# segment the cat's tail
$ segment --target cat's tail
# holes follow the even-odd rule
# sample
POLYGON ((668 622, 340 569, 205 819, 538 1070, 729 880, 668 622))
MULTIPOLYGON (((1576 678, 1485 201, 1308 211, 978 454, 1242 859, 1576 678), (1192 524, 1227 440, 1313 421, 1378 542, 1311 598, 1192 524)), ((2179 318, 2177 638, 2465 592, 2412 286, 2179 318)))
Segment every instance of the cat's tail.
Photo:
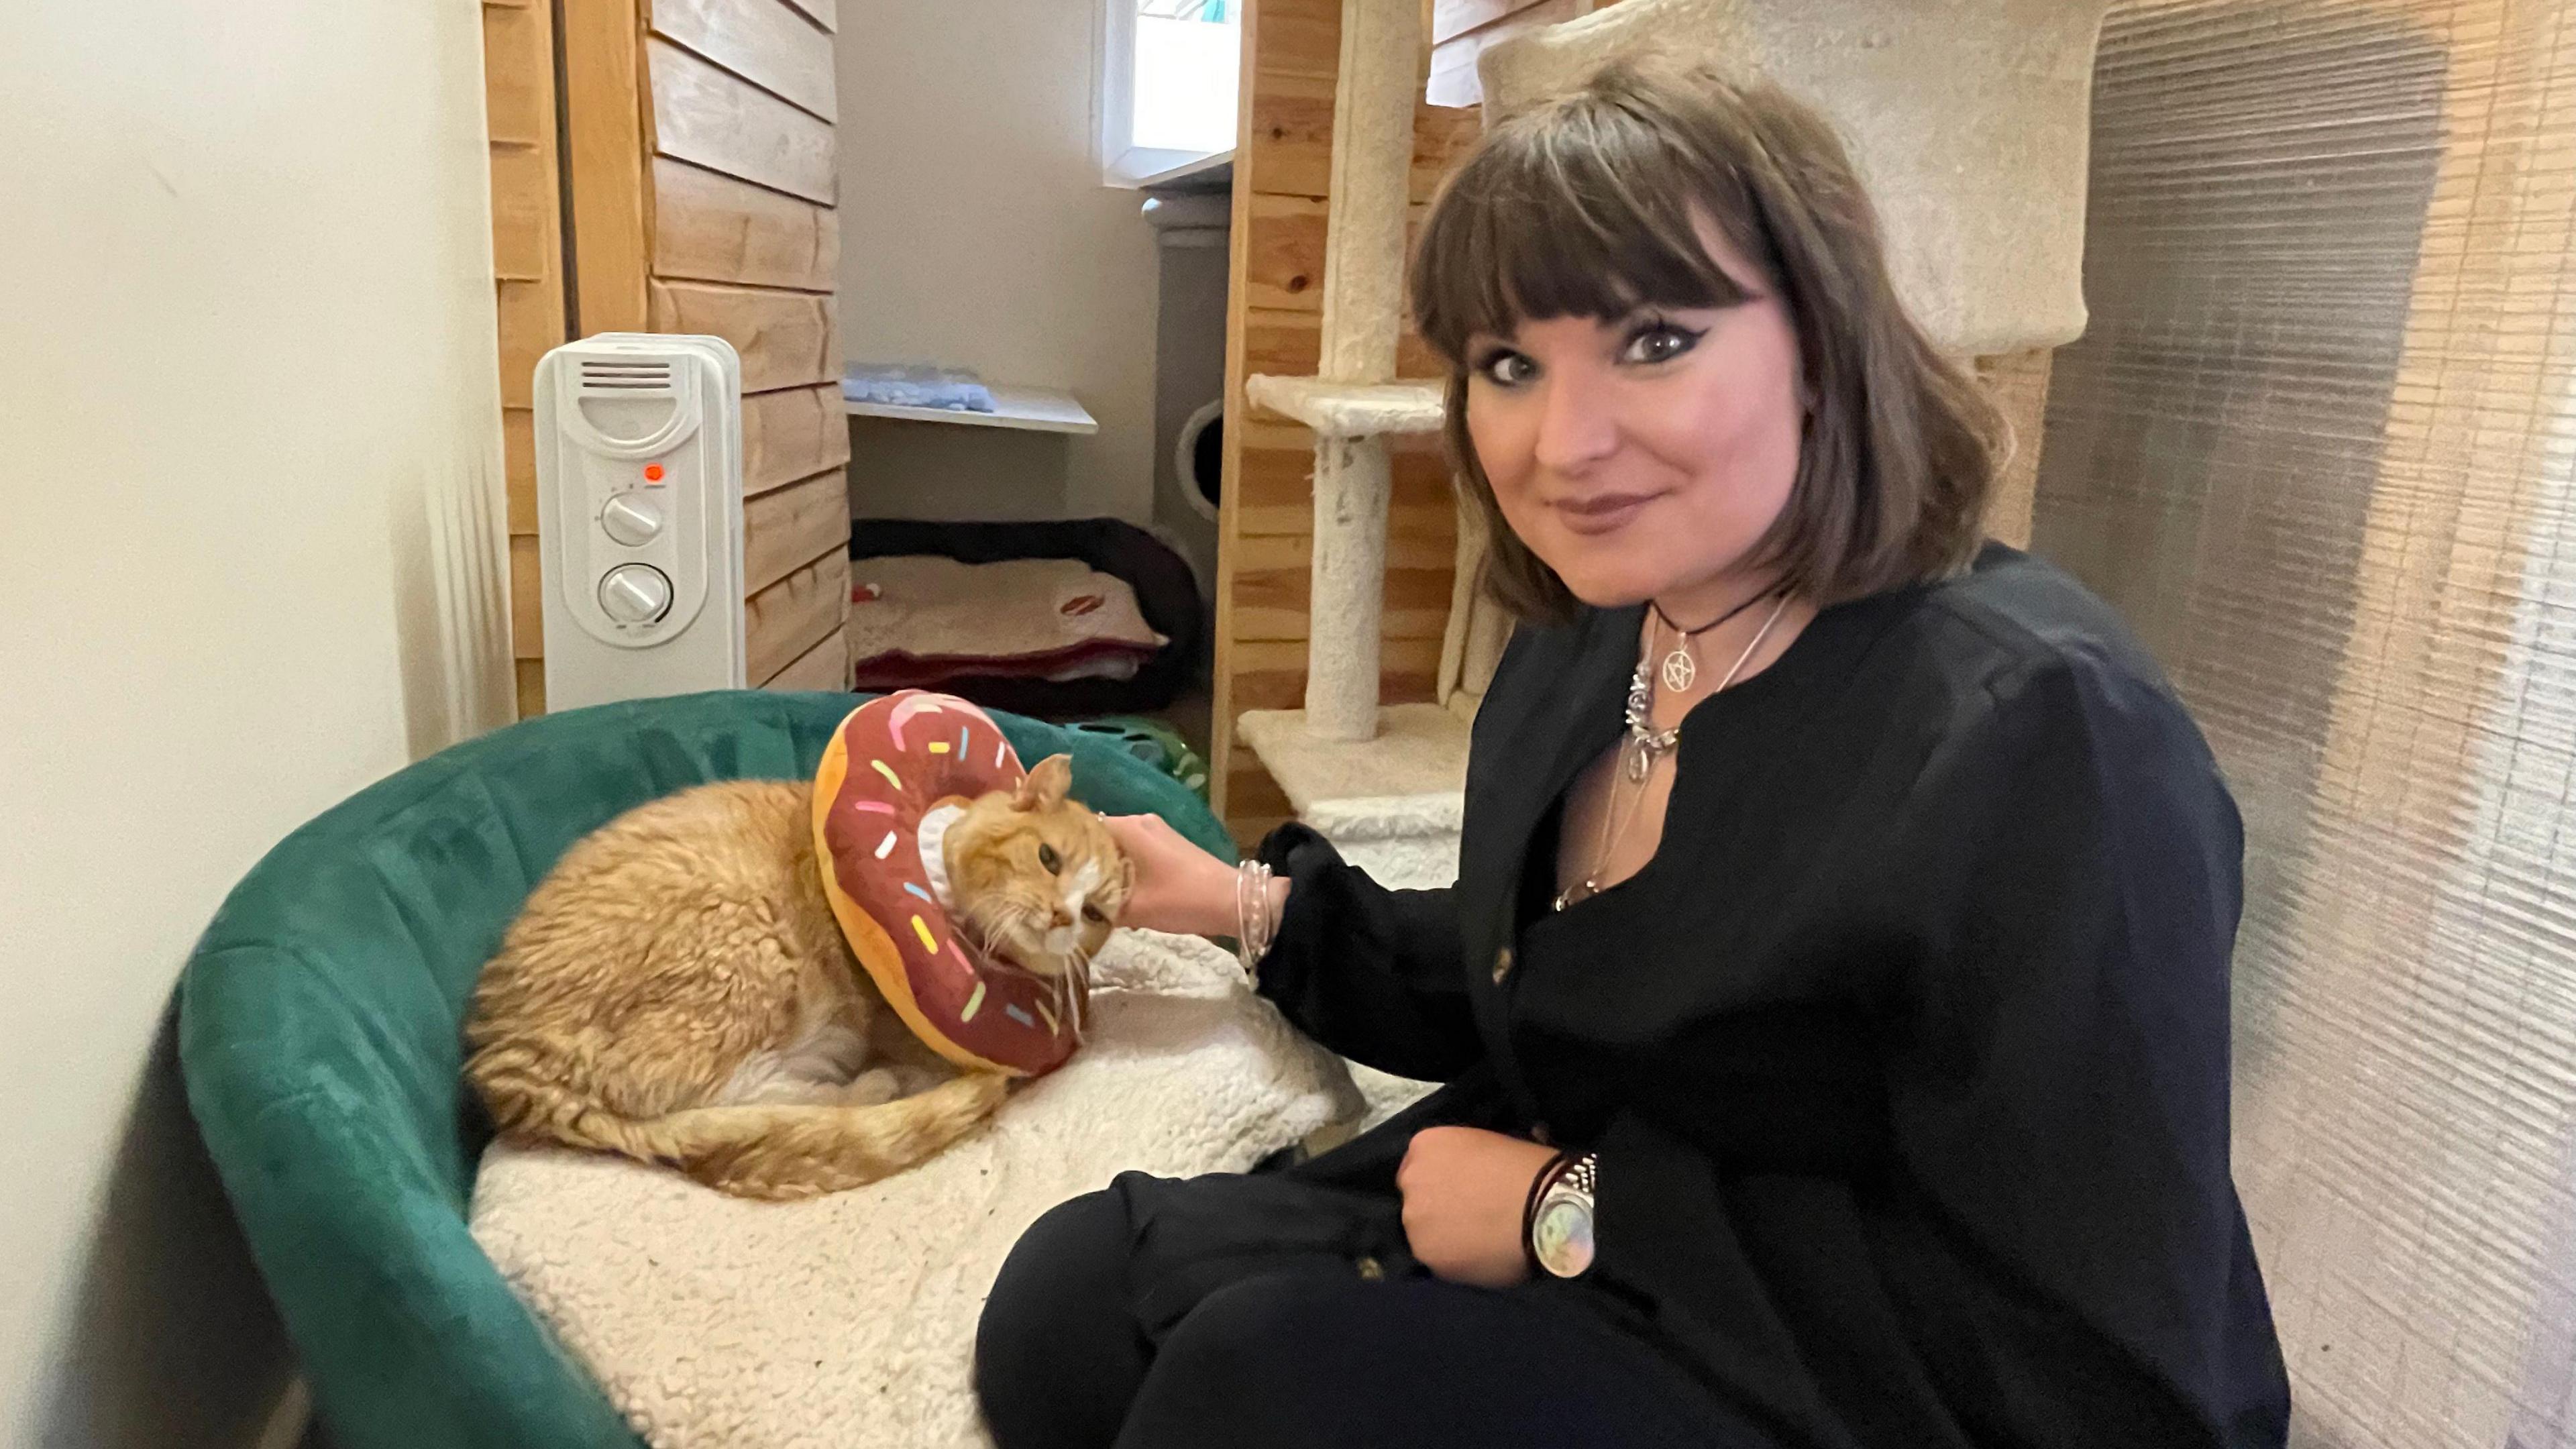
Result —
POLYGON ((968 1073, 913 1096, 871 1106, 764 1104, 701 1107, 627 1125, 622 1152, 675 1167, 706 1185, 739 1196, 774 1199, 809 1198, 875 1181, 926 1160, 965 1134, 993 1112, 1007 1092, 1007 1078, 991 1073, 968 1073))
POLYGON ((995 1110, 1008 1091, 1005 1076, 970 1072, 915 1095, 876 1105, 743 1104, 691 1108, 648 1119, 628 1119, 592 1105, 539 1128, 539 1136, 674 1167, 707 1186, 738 1196, 780 1200, 808 1198, 872 1182, 924 1161, 964 1135, 995 1110))

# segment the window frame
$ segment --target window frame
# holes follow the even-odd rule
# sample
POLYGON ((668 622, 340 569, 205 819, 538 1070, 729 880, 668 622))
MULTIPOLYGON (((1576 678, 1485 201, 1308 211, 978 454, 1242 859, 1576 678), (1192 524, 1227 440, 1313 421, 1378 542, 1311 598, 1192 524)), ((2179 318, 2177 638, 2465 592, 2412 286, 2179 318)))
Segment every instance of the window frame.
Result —
MULTIPOLYGON (((1138 146, 1133 143, 1136 0, 1102 0, 1095 13, 1096 70, 1094 132, 1095 156, 1101 166, 1103 185, 1116 189, 1141 190, 1152 178, 1226 152, 1138 146)), ((1238 136, 1241 121, 1238 101, 1238 136)))

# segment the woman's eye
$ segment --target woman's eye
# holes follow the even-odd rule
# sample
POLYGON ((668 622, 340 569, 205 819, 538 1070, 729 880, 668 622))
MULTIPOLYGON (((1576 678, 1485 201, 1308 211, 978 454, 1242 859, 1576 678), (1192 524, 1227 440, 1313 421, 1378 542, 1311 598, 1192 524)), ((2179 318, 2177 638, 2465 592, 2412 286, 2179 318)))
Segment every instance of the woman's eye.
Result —
POLYGON ((1040 844, 1038 851, 1039 864, 1051 874, 1059 871, 1061 862, 1057 852, 1048 845, 1040 844))
POLYGON ((1536 364, 1524 354, 1508 350, 1498 350, 1479 364, 1478 370, 1488 381, 1503 387, 1516 387, 1528 381, 1536 372, 1536 364))
POLYGON ((1703 334, 1658 321, 1641 328, 1630 338, 1623 360, 1648 364, 1666 362, 1684 355, 1693 349, 1703 334))

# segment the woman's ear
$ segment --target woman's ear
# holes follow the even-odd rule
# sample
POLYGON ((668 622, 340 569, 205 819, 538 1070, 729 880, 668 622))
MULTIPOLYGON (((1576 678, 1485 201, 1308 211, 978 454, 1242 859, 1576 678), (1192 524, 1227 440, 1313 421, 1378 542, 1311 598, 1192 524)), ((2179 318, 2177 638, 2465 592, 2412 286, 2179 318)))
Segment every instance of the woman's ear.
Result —
POLYGON ((1057 754, 1040 761, 1021 781, 1014 798, 1015 808, 1025 811, 1054 808, 1064 803, 1070 784, 1071 767, 1069 754, 1057 754))

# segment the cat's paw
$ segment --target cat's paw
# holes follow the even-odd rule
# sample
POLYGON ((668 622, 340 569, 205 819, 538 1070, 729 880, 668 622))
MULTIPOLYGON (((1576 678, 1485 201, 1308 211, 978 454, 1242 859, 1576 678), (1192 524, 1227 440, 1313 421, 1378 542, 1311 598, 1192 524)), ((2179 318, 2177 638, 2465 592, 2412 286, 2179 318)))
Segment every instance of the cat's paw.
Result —
POLYGON ((862 1072, 842 1089, 842 1101, 849 1106, 879 1106, 919 1089, 908 1086, 895 1068, 879 1067, 862 1072))
POLYGON ((955 1073, 924 1066, 902 1066, 883 1069, 891 1072, 898 1082, 898 1096, 912 1096, 932 1089, 952 1077, 955 1073))

